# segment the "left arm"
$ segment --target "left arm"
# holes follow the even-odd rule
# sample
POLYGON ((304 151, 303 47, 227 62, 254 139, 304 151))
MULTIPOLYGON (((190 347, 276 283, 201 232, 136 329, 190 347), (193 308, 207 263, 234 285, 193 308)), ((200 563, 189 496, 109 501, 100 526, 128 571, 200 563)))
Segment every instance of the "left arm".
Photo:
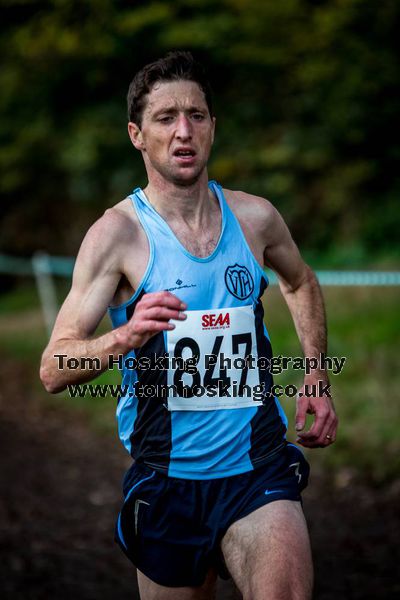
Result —
MULTIPOLYGON (((313 272, 303 261, 286 225, 278 212, 269 204, 266 238, 268 242, 264 250, 264 263, 275 271, 279 279, 280 288, 292 316, 305 357, 318 359, 321 353, 327 353, 327 331, 324 304, 319 284, 313 272)), ((298 443, 308 447, 324 447, 335 441, 338 421, 330 394, 328 375, 325 370, 315 369, 309 374, 305 374, 304 385, 299 392, 297 399, 296 414, 296 429, 298 433, 298 443), (307 413, 314 415, 314 422, 308 431, 303 432, 307 413), (307 389, 307 396, 303 393, 307 389)))

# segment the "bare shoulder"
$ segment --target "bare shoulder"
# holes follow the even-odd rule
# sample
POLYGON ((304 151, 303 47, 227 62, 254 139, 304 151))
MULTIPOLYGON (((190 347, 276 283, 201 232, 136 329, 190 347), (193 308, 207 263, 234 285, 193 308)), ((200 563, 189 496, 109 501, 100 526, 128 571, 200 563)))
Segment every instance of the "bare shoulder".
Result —
POLYGON ((224 189, 224 194, 229 206, 239 220, 242 226, 249 227, 254 233, 264 234, 274 228, 282 218, 278 211, 270 201, 262 197, 242 191, 224 189))
POLYGON ((131 246, 135 239, 140 233, 141 228, 138 221, 136 213, 130 205, 130 200, 126 198, 111 208, 107 209, 104 213, 88 230, 82 243, 79 253, 79 257, 83 259, 91 257, 96 262, 109 265, 111 261, 118 261, 118 257, 123 253, 127 246, 131 246))
POLYGON ((111 208, 107 209, 104 213, 89 229, 86 237, 94 242, 101 241, 101 244, 107 246, 114 243, 118 239, 122 241, 128 238, 134 237, 135 232, 138 228, 138 220, 135 211, 132 210, 129 199, 125 199, 111 208))
POLYGON ((139 285, 147 266, 149 257, 149 245, 146 235, 129 198, 126 198, 105 212, 89 229, 81 245, 74 270, 73 283, 82 287, 96 281, 100 286, 107 285, 112 291, 113 297, 108 299, 110 304, 119 304, 130 298, 139 285))
POLYGON ((231 209, 238 219, 249 245, 260 264, 267 266, 276 272, 282 284, 290 289, 296 288, 304 276, 305 266, 297 247, 283 218, 273 204, 264 198, 240 191, 223 190, 225 197, 231 209))
POLYGON ((242 205, 246 205, 262 211, 270 209, 274 207, 270 201, 263 197, 239 190, 223 189, 227 201, 233 204, 242 205))

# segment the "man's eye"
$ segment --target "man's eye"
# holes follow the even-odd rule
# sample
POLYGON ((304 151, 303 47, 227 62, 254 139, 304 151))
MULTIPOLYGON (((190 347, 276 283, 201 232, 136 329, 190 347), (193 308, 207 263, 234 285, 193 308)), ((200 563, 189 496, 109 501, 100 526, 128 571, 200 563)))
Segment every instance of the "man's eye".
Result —
POLYGON ((193 119, 199 121, 203 120, 204 119, 204 115, 201 113, 194 113, 192 116, 193 119))
POLYGON ((172 119, 174 117, 170 116, 161 116, 163 117, 159 117, 158 121, 162 123, 169 123, 172 119))

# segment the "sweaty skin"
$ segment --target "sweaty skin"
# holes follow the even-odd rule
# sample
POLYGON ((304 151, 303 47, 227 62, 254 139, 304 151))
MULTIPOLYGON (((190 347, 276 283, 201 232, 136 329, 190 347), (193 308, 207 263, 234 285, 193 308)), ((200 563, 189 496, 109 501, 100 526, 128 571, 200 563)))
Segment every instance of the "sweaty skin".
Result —
MULTIPOLYGON (((44 386, 51 393, 60 392, 69 384, 87 381, 107 368, 110 355, 117 356, 139 347, 158 332, 175 328, 174 321, 185 319, 186 305, 175 295, 166 291, 145 294, 138 303, 132 318, 124 325, 96 338, 95 332, 109 305, 118 305, 128 300, 138 287, 145 272, 149 257, 149 242, 127 197, 105 213, 89 230, 79 250, 70 291, 58 315, 51 338, 42 358, 40 374, 44 386), (55 353, 71 357, 99 357, 100 369, 59 369, 55 353)), ((189 252, 199 257, 209 256, 216 246, 221 232, 221 217, 218 202, 208 188, 207 163, 214 139, 215 119, 210 116, 203 92, 194 81, 179 81, 156 83, 147 97, 141 123, 129 123, 128 132, 133 145, 142 154, 149 182, 144 191, 146 196, 189 252)), ((230 527, 222 543, 222 550, 236 583, 246 599, 261 600, 265 598, 285 600, 309 600, 312 586, 312 567, 307 530, 298 502, 276 501, 261 508, 230 527), (287 578, 287 564, 290 559, 291 576, 287 578), (275 526, 280 520, 286 526, 286 530, 275 526), (259 558, 249 561, 250 550, 259 558), (267 558, 268 570, 260 557, 267 558)), ((239 191, 223 190, 227 201, 238 219, 251 250, 261 266, 267 265, 277 274, 281 291, 288 305, 305 357, 315 357, 326 351, 326 322, 321 292, 315 276, 302 259, 285 223, 273 205, 265 199, 239 191)), ((297 398, 296 421, 300 444, 309 447, 325 447, 336 439, 337 419, 331 398, 325 397, 304 397, 297 398), (314 415, 314 422, 308 431, 303 431, 307 412, 314 415)), ((204 585, 197 588, 168 588, 155 584, 139 572, 138 577, 142 599, 158 598, 178 600, 212 598, 216 574, 210 571, 204 585)), ((304 378, 305 385, 327 380, 327 372, 314 372, 304 378)))

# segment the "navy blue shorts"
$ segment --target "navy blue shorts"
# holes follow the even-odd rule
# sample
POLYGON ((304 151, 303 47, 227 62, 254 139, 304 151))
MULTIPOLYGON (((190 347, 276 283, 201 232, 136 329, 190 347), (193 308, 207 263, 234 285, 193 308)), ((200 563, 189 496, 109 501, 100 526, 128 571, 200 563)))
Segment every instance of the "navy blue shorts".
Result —
POLYGON ((282 499, 301 501, 300 493, 308 484, 309 466, 300 449, 289 442, 280 453, 269 463, 247 473, 211 480, 191 480, 169 477, 146 466, 135 464, 128 471, 124 481, 125 500, 116 524, 115 539, 137 568, 153 581, 161 585, 173 587, 202 585, 210 567, 215 567, 221 576, 229 576, 224 566, 220 543, 230 525, 267 503, 282 499))

